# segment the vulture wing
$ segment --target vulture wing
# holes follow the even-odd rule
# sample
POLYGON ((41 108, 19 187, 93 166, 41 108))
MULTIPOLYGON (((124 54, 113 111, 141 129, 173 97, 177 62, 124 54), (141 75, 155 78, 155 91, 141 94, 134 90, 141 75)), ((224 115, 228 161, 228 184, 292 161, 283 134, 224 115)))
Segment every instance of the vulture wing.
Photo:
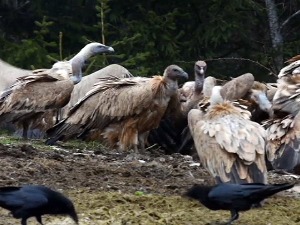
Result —
POLYGON ((273 109, 275 113, 279 111, 281 112, 290 113, 294 115, 295 116, 298 112, 300 108, 300 79, 299 81, 300 76, 296 76, 294 77, 290 77, 283 79, 279 79, 278 82, 278 88, 274 96, 273 101, 273 109))
POLYGON ((73 84, 71 80, 58 80, 46 74, 39 75, 32 75, 20 78, 19 80, 8 89, 1 94, 0 99, 0 114, 6 113, 10 112, 14 110, 41 110, 48 109, 55 105, 58 108, 64 106, 68 101, 70 97, 70 94, 73 88, 73 84), (37 94, 40 98, 35 98, 37 94))
MULTIPOLYGON (((62 138, 65 139, 78 135, 83 138, 91 129, 96 128, 102 135, 103 129, 111 125, 107 132, 116 133, 111 136, 118 136, 122 127, 119 123, 123 123, 123 126, 130 126, 130 124, 137 123, 141 131, 157 126, 167 107, 169 99, 162 99, 164 95, 159 91, 165 89, 158 87, 165 84, 162 77, 158 76, 151 78, 144 78, 140 77, 126 78, 121 79, 116 77, 105 78, 95 85, 95 87, 90 91, 71 109, 67 118, 46 133, 55 138, 51 139, 55 141, 62 138)), ((51 140, 46 143, 51 144, 51 140)))
POLYGON ((254 77, 251 73, 248 73, 244 74, 227 82, 222 88, 220 92, 220 93, 224 100, 226 100, 233 101, 244 97, 249 90, 250 90, 253 85, 254 81, 254 77))
POLYGON ((265 126, 267 130, 267 142, 266 149, 268 160, 272 163, 273 168, 278 169, 283 169, 292 172, 295 167, 300 164, 300 145, 299 141, 300 137, 300 114, 298 113, 296 117, 289 115, 284 118, 280 119, 274 119, 266 121, 265 126))
POLYGON ((188 121, 198 154, 202 163, 218 181, 223 182, 241 183, 248 182, 266 182, 266 168, 264 159, 265 143, 265 131, 260 125, 249 120, 244 119, 242 116, 235 114, 230 114, 219 116, 212 116, 213 112, 209 110, 206 114, 202 113, 200 110, 194 109, 189 112, 188 121))

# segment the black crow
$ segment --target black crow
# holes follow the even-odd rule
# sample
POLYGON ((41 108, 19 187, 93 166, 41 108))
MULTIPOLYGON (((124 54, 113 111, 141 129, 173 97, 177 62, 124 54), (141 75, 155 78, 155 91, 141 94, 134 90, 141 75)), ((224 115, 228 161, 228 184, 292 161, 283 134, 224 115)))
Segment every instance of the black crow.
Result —
POLYGON ((263 200, 277 193, 278 192, 292 188, 295 184, 288 184, 290 183, 268 185, 257 183, 233 184, 223 183, 215 186, 207 186, 195 185, 187 191, 186 196, 195 199, 199 201, 206 207, 212 210, 230 210, 231 214, 231 218, 227 224, 229 225, 235 220, 239 219, 239 211, 246 211, 250 209, 254 206, 259 204, 263 200))
POLYGON ((52 190, 48 187, 35 185, 25 185, 27 186, 15 187, 0 187, 0 206, 7 210, 11 211, 14 218, 21 218, 21 225, 27 225, 27 219, 31 217, 36 217, 36 220, 42 225, 43 225, 41 216, 45 214, 60 215, 69 215, 78 225, 78 217, 73 204, 70 200, 60 193, 52 190))

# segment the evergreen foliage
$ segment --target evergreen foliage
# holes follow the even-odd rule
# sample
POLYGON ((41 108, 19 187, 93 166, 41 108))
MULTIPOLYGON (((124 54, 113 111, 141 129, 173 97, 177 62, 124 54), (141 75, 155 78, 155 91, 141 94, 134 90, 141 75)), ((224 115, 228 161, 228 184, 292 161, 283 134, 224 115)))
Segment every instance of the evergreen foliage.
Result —
MULTIPOLYGON (((62 45, 62 57, 68 59, 89 41, 103 42, 114 47, 115 54, 95 57, 85 73, 90 73, 112 63, 118 63, 126 67, 135 75, 148 76, 162 73, 164 68, 170 64, 178 64, 191 73, 196 59, 208 60, 208 74, 223 78, 234 77, 246 72, 252 72, 259 80, 275 80, 274 76, 267 75, 275 68, 273 60, 277 53, 272 50, 270 34, 264 2, 255 0, 234 0, 230 1, 222 0, 205 0, 201 1, 191 0, 166 0, 162 1, 154 0, 129 0, 125 1, 113 0, 53 0, 49 1, 35 0, 31 1, 19 0, 11 4, 7 1, 0 1, 0 35, 0 58, 14 65, 28 69, 35 68, 49 67, 56 60, 60 59, 60 40, 62 45), (267 70, 258 64, 248 61, 237 60, 229 58, 247 58, 257 62, 270 69, 267 70), (230 59, 224 60, 211 60, 225 57, 230 59)), ((299 53, 300 16, 295 16, 282 29, 284 39, 283 53, 284 60, 299 53)), ((300 0, 286 1, 276 1, 281 22, 297 11, 299 7, 300 0)))

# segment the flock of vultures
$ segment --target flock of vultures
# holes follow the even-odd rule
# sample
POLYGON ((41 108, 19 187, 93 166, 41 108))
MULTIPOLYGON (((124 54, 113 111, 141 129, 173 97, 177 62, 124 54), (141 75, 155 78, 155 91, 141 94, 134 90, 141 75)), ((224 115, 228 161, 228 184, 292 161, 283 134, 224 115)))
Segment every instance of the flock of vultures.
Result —
MULTIPOLYGON (((179 88, 178 82, 189 79, 189 75, 178 65, 167 65, 162 75, 156 75, 150 78, 134 76, 125 68, 117 64, 113 64, 84 77, 82 70, 89 58, 98 54, 115 52, 113 48, 99 43, 89 43, 70 60, 56 62, 50 69, 22 70, 0 60, 0 123, 2 128, 12 129, 17 132, 21 130, 21 135, 27 139, 39 137, 46 139, 45 144, 52 145, 72 139, 81 139, 87 141, 98 141, 109 147, 142 154, 153 145, 159 146, 169 154, 175 153, 198 155, 202 166, 214 177, 218 186, 214 187, 194 187, 186 194, 200 201, 210 209, 226 209, 231 211, 232 217, 228 224, 238 218, 238 211, 250 209, 252 205, 259 205, 260 201, 278 192, 292 187, 292 184, 276 185, 268 185, 267 171, 273 169, 294 173, 300 170, 300 56, 293 57, 287 66, 281 69, 276 83, 263 83, 256 81, 250 72, 227 81, 221 81, 206 74, 207 64, 203 61, 196 61, 194 65, 194 81, 187 81, 179 88)), ((42 199, 44 189, 33 187, 23 189, 16 187, 12 188, 0 188, 0 206, 15 210, 12 215, 22 219, 22 225, 26 224, 26 219, 34 215, 41 224, 41 215, 46 213, 55 214, 71 214, 65 210, 53 212, 38 210, 45 202, 41 200, 40 205, 27 205, 30 197, 37 198, 33 193, 38 189, 42 199), (23 201, 15 200, 24 196, 23 190, 29 192, 29 197, 23 201), (21 213, 19 208, 30 208, 31 212, 21 213)), ((66 201, 70 208, 76 221, 72 206, 66 201)))

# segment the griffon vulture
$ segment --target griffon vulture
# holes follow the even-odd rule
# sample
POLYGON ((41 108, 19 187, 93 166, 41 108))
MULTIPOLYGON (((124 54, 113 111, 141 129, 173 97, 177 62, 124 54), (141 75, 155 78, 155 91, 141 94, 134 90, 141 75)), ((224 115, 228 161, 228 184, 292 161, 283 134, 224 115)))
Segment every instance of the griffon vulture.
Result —
POLYGON ((300 126, 299 122, 300 116, 300 97, 299 93, 300 85, 300 60, 296 60, 300 57, 298 55, 290 60, 291 64, 281 70, 278 76, 277 85, 277 90, 273 98, 273 103, 274 117, 264 123, 267 133, 267 145, 266 147, 268 159, 272 165, 274 169, 282 169, 293 173, 294 168, 300 165, 300 149, 299 145, 300 135, 300 126))
POLYGON ((158 128, 150 131, 148 139, 148 144, 153 145, 155 144, 163 147, 166 153, 172 153, 177 152, 178 146, 180 146, 181 139, 180 138, 182 130, 187 126, 187 113, 203 96, 202 92, 206 69, 207 69, 207 64, 203 61, 197 61, 194 65, 194 71, 195 81, 189 81, 184 83, 184 84, 172 98, 164 116, 160 123, 158 128))
MULTIPOLYGON (((221 95, 224 96, 225 100, 236 101, 240 104, 246 106, 251 115, 250 119, 256 122, 260 122, 263 120, 268 119, 270 115, 272 115, 271 103, 268 99, 266 95, 266 85, 255 81, 253 75, 249 73, 246 73, 225 83, 221 90, 221 95)), ((182 133, 182 143, 179 148, 179 152, 183 154, 191 154, 191 148, 193 145, 193 139, 187 126, 182 133)), ((198 107, 200 107, 204 110, 210 105, 209 100, 206 96, 202 101, 199 102, 198 107)), ((208 96, 211 91, 206 94, 203 90, 204 95, 208 96)), ((206 84, 203 88, 205 89, 206 84)))
POLYGON ((42 119, 45 112, 49 110, 58 109, 62 107, 68 103, 74 84, 80 82, 82 75, 82 68, 85 62, 88 58, 97 54, 108 52, 112 52, 114 48, 98 43, 89 43, 81 51, 68 61, 61 61, 54 64, 51 69, 43 69, 35 70, 26 76, 20 77, 17 82, 13 84, 10 88, 2 92, 0 98, 0 121, 12 121, 19 125, 23 125, 23 137, 27 139, 27 131, 30 124, 42 119))
POLYGON ((72 92, 70 100, 66 106, 62 108, 63 119, 66 118, 69 111, 77 102, 79 100, 85 96, 85 94, 93 88, 93 85, 99 81, 99 78, 105 78, 111 76, 123 78, 130 77, 132 77, 132 75, 127 69, 120 65, 116 64, 111 64, 93 73, 83 77, 80 83, 76 84, 72 92))
POLYGON ((66 140, 76 136, 83 139, 87 138, 91 135, 96 135, 111 146, 117 146, 123 150, 131 148, 137 151, 138 147, 144 148, 144 143, 148 132, 157 127, 167 108, 171 97, 177 92, 178 86, 177 80, 180 78, 188 78, 188 74, 176 65, 170 65, 165 70, 163 76, 155 76, 152 78, 134 77, 128 78, 120 78, 114 77, 106 78, 96 84, 94 88, 70 110, 69 116, 64 120, 52 128, 47 131, 50 138, 46 143, 53 144, 58 140, 66 140))
POLYGON ((267 170, 265 162, 265 139, 266 135, 265 131, 258 123, 250 121, 250 112, 242 108, 235 106, 232 102, 226 101, 220 92, 221 86, 215 86, 210 100, 210 105, 205 112, 200 109, 192 109, 188 115, 188 124, 193 137, 196 149, 202 164, 210 173, 215 178, 218 183, 250 183, 254 182, 263 183, 267 183, 267 170))

